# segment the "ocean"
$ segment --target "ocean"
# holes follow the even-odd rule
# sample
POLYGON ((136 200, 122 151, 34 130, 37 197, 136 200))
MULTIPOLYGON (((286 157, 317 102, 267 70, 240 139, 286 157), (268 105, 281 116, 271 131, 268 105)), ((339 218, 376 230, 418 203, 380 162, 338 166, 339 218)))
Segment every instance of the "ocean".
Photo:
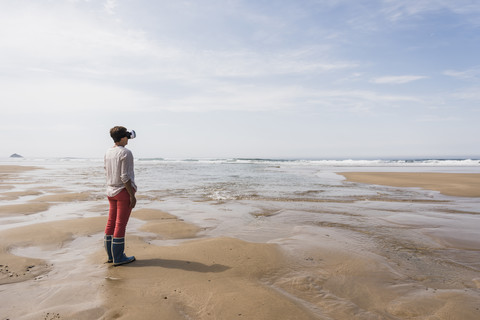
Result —
MULTIPOLYGON (((247 231, 242 229, 252 222, 258 223, 274 215, 288 218, 288 224, 297 218, 300 225, 307 216, 329 223, 337 223, 345 217, 334 213, 340 211, 355 214, 361 213, 365 218, 376 217, 380 206, 387 212, 400 211, 414 215, 411 219, 423 218, 430 212, 435 212, 440 204, 442 212, 457 211, 480 213, 479 199, 443 196, 439 192, 414 188, 399 188, 348 182, 337 172, 361 171, 392 172, 431 172, 480 173, 480 160, 472 159, 445 160, 439 159, 399 160, 315 160, 243 159, 135 159, 135 167, 139 201, 137 207, 159 208, 206 228, 216 235, 222 234, 239 237, 247 231)), ((89 192, 91 200, 68 205, 69 209, 59 213, 58 206, 54 206, 47 211, 17 218, 22 225, 41 219, 51 220, 94 215, 99 213, 85 208, 92 204, 96 209, 99 201, 104 200, 105 182, 102 159, 60 158, 56 159, 2 159, 0 164, 13 164, 37 166, 45 169, 26 172, 19 176, 15 191, 39 188, 45 195, 63 188, 63 192, 89 192), (86 212, 74 212, 79 207, 86 212), (30 184, 23 183, 26 176, 30 184)), ((250 234, 243 236, 250 240, 275 241, 274 236, 250 234)), ((14 204, 31 200, 35 196, 25 196, 12 201, 0 200, 0 204, 14 204)), ((2 228, 13 227, 16 219, 2 217, 0 221, 2 228), (9 224, 1 223, 7 218, 9 224)), ((352 219, 344 222, 354 225, 356 220, 352 219)))

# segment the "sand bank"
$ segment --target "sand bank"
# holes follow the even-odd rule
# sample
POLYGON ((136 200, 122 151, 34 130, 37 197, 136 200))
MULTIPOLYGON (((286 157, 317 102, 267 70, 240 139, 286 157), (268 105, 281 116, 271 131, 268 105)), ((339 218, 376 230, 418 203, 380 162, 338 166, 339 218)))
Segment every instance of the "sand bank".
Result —
MULTIPOLYGON (((52 194, 40 196, 26 202, 17 204, 7 205, 0 205, 0 215, 15 215, 20 214, 27 215, 36 213, 48 210, 53 204, 58 203, 66 203, 76 201, 84 201, 90 199, 91 195, 88 193, 62 193, 58 194, 52 194)), ((21 192, 15 193, 18 197, 23 196, 36 195, 39 193, 33 192, 21 192)), ((5 193, 3 198, 7 197, 12 193, 5 193)))
POLYGON ((162 315, 162 319, 310 319, 316 318, 308 309, 265 283, 265 279, 271 278, 286 265, 286 259, 277 245, 252 243, 230 238, 193 239, 173 246, 160 246, 149 243, 153 239, 181 239, 196 235, 200 229, 160 210, 140 209, 132 217, 146 221, 140 228, 148 231, 145 236, 127 235, 126 254, 136 254, 137 262, 117 268, 105 263, 106 255, 102 247, 102 232, 107 217, 50 222, 6 230, 0 237, 0 258, 8 268, 9 274, 2 274, 0 281, 4 290, 0 295, 6 307, 2 307, 2 313, 13 319, 31 319, 44 318, 53 315, 60 319, 155 319, 162 315), (86 248, 90 253, 75 260, 70 260, 72 255, 85 253, 85 248, 81 249, 72 244, 81 240, 97 244, 86 248), (38 258, 27 258, 15 255, 10 252, 36 256, 38 258), (29 308, 22 301, 29 298, 29 308), (38 259, 40 255, 45 255, 46 259, 38 259))
MULTIPOLYGON (((10 185, 8 180, 12 178, 17 176, 17 174, 28 171, 33 170, 39 169, 39 168, 31 166, 8 165, 0 165, 0 190, 8 190, 13 188, 14 187, 10 185)), ((5 194, 4 198, 8 198, 7 194, 6 196, 5 194)))
MULTIPOLYGON (((16 204, 0 205, 0 216, 16 215, 20 214, 27 215, 36 213, 48 210, 54 203, 66 203, 76 201, 83 201, 88 200, 92 197, 90 193, 69 192, 61 189, 53 188, 36 188, 17 191, 7 191, 15 188, 15 184, 19 183, 18 179, 21 173, 33 170, 39 170, 39 167, 25 166, 0 165, 0 186, 2 186, 0 196, 0 201, 10 201, 20 199, 24 197, 30 199, 16 204), (52 194, 44 195, 45 191, 52 194)), ((21 185, 27 185, 29 181, 21 181, 21 185)))
POLYGON ((95 217, 97 218, 80 219, 42 223, 16 228, 5 230, 0 233, 0 261, 2 261, 2 271, 0 274, 0 284, 18 282, 33 278, 45 272, 49 269, 47 262, 40 259, 34 259, 16 256, 10 253, 11 251, 21 247, 26 247, 33 246, 48 249, 56 249, 61 248, 68 242, 72 241, 75 237, 92 235, 100 232, 104 229, 105 217, 95 217))
MULTIPOLYGON (((438 271, 418 262, 419 256, 410 250, 384 257, 367 250, 365 239, 359 239, 355 233, 346 234, 329 229, 319 240, 318 245, 288 253, 275 244, 252 243, 230 238, 195 238, 166 246, 152 244, 151 239, 181 239, 189 232, 194 236, 191 225, 166 212, 152 209, 139 209, 136 218, 146 222, 139 227, 149 233, 127 232, 126 253, 135 255, 138 261, 117 268, 105 263, 106 255, 102 247, 102 231, 107 217, 101 217, 52 222, 7 230, 0 235, 2 261, 6 262, 11 273, 26 275, 13 277, 17 283, 12 283, 10 276, 2 278, 2 313, 13 319, 36 319, 54 316, 58 319, 151 319, 163 318, 171 320, 190 319, 347 319, 351 318, 362 319, 388 318, 395 319, 449 319, 453 315, 466 319, 474 319, 480 313, 475 309, 477 278, 466 287, 446 285, 438 271), (177 222, 171 231, 158 226, 163 220, 168 226, 171 219, 177 222), (9 252, 22 253, 37 258, 25 258, 9 252)), ((422 247, 418 253, 428 250, 422 247)))
POLYGON ((262 279, 272 276, 284 265, 284 258, 275 245, 249 243, 232 238, 220 238, 197 240, 174 246, 163 247, 147 244, 139 238, 129 237, 128 251, 136 254, 138 261, 123 267, 110 267, 107 272, 106 295, 107 318, 130 319, 153 319, 161 315, 166 319, 315 319, 314 315, 298 303, 263 283, 262 279))
POLYGON ((0 195, 0 200, 16 200, 20 198, 20 197, 31 196, 35 196, 40 195, 43 193, 37 190, 27 190, 25 191, 20 191, 4 192, 1 194, 0 195))
POLYGON ((148 222, 139 228, 139 230, 151 233, 155 235, 154 239, 177 239, 194 238, 201 229, 197 226, 183 221, 175 216, 160 210, 152 209, 142 209, 138 210, 135 210, 132 217, 140 219, 148 222))
POLYGON ((33 202, 29 203, 23 203, 19 204, 7 205, 0 206, 0 215, 11 215, 22 214, 26 215, 40 212, 45 211, 50 207, 50 203, 38 203, 33 202))
POLYGON ((104 313, 101 300, 97 295, 104 272, 102 263, 93 260, 92 255, 102 248, 98 234, 102 232, 105 224, 105 217, 88 218, 41 223, 2 231, 0 235, 0 258, 4 266, 8 266, 9 274, 1 274, 0 281, 0 297, 2 301, 1 313, 2 317, 13 319, 97 319, 104 313))
POLYGON ((165 319, 294 319, 312 319, 313 314, 299 304, 266 285, 262 280, 271 277, 284 266, 286 260, 277 245, 252 243, 230 238, 214 238, 190 240, 174 246, 160 246, 149 244, 153 234, 162 239, 178 239, 194 237, 200 229, 193 225, 180 220, 176 217, 160 210, 150 209, 140 209, 131 216, 147 222, 139 229, 150 232, 146 237, 128 236, 127 253, 135 254, 138 261, 122 267, 108 267, 105 290, 107 318, 130 319, 135 318, 152 319, 161 314, 165 319))
POLYGON ((7 230, 0 235, 2 249, 0 258, 7 263, 11 272, 27 274, 12 282, 4 276, 1 282, 2 314, 12 319, 159 319, 263 319, 267 320, 288 319, 430 319, 449 319, 453 315, 466 319, 474 319, 480 313, 476 309, 476 279, 467 287, 449 287, 440 279, 426 275, 428 267, 411 263, 419 258, 413 253, 385 257, 366 250, 365 241, 353 233, 347 235, 330 229, 320 238, 318 245, 288 253, 275 244, 253 243, 231 238, 195 238, 166 246, 151 244, 152 239, 184 239, 186 230, 193 236, 192 225, 168 213, 153 209, 139 209, 135 218, 145 222, 140 228, 148 229, 149 233, 127 232, 126 253, 137 257, 137 261, 118 268, 106 263, 106 255, 102 247, 102 231, 107 217, 101 217, 51 222, 7 230), (174 231, 158 227, 162 220, 168 225, 171 220, 177 221, 174 231), (10 251, 27 253, 38 258, 25 258, 11 254, 10 251), (158 225, 150 230, 149 224, 158 225))
POLYGON ((0 165, 0 174, 5 174, 18 173, 33 170, 39 169, 39 167, 31 166, 10 165, 9 165, 0 165))
POLYGON ((413 173, 401 172, 339 172, 349 181, 370 184, 374 184, 398 187, 415 187, 438 191, 444 195, 464 197, 480 197, 480 174, 446 173, 433 173, 417 172, 413 173))

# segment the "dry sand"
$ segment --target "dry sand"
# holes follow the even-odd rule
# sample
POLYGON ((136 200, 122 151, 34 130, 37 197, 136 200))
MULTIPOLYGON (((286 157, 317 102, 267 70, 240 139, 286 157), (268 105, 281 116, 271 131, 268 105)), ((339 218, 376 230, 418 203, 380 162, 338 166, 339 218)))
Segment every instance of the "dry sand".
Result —
POLYGON ((417 172, 413 173, 403 172, 341 172, 340 174, 346 177, 348 181, 370 184, 384 185, 398 187, 415 187, 438 191, 444 195, 466 197, 480 197, 480 174, 462 173, 433 173, 417 172))
MULTIPOLYGON (((5 319, 261 319, 269 320, 288 319, 477 319, 480 314, 478 302, 480 279, 473 276, 479 273, 466 269, 459 282, 466 285, 445 285, 445 280, 425 278, 429 268, 420 263, 406 262, 416 257, 412 250, 397 255, 381 256, 369 250, 368 244, 361 239, 351 239, 342 233, 329 229, 315 246, 307 246, 295 252, 286 251, 276 244, 252 243, 231 238, 208 238, 200 228, 161 210, 140 208, 133 211, 131 224, 139 225, 135 231, 127 229, 126 254, 136 256, 137 261, 119 268, 106 263, 106 254, 102 248, 103 230, 106 220, 106 211, 99 217, 41 223, 5 230, 0 233, 0 315, 5 319), (167 245, 158 245, 164 239, 179 242, 167 245)), ((446 175, 426 175, 431 179, 426 182, 419 178, 419 174, 409 175, 344 173, 349 180, 367 183, 398 183, 402 186, 428 187, 457 195, 476 195, 477 176, 472 179, 461 175, 449 176, 450 189, 438 188, 439 180, 446 175)), ((92 198, 88 195, 68 193, 38 197, 21 209, 20 205, 3 210, 12 216, 45 210, 44 205, 54 205, 59 201, 80 201, 92 198)), ((8 176, 22 170, 8 167, 8 176)), ((8 178, 3 177, 4 190, 8 190, 8 178)), ((5 191, 4 197, 13 196, 5 191)))

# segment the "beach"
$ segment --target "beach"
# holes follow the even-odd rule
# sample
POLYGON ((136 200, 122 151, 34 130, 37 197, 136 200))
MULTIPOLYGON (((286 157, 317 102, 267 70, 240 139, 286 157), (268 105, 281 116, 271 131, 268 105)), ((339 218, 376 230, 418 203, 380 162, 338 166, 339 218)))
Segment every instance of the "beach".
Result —
POLYGON ((108 264, 103 246, 103 233, 108 212, 108 202, 104 194, 103 163, 89 160, 3 162, 0 168, 0 319, 356 319, 480 319, 480 168, 478 163, 456 166, 432 165, 400 166, 389 164, 379 166, 339 165, 310 162, 238 161, 166 161, 161 159, 148 161, 136 160, 138 202, 127 227, 126 254, 136 256, 137 261, 119 268, 108 264))

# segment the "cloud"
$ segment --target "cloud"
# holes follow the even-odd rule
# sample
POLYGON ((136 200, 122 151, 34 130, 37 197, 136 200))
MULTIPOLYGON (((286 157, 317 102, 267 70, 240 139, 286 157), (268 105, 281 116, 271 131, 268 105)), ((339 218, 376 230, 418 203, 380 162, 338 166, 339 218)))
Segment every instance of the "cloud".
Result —
POLYGON ((104 7, 106 12, 111 15, 114 15, 115 13, 115 8, 116 8, 118 4, 117 5, 117 0, 106 0, 105 4, 104 2, 104 7))
MULTIPOLYGON (((409 28, 417 27, 424 23, 431 24, 431 17, 438 19, 440 15, 447 23, 455 19, 455 23, 452 27, 456 29, 459 27, 476 28, 480 27, 480 2, 476 1, 468 0, 448 1, 450 0, 383 0, 359 2, 354 2, 346 0, 341 0, 333 3, 345 16, 344 20, 347 24, 354 32, 361 31, 365 33, 373 33, 409 28)), ((348 32, 342 33, 345 37, 348 32)), ((337 29, 342 28, 340 24, 337 29)))
POLYGON ((400 107, 414 105, 419 106, 424 105, 424 100, 417 97, 405 95, 394 95, 368 90, 325 90, 321 91, 313 90, 305 94, 307 97, 304 103, 308 103, 309 106, 321 112, 325 111, 329 111, 345 115, 346 113, 359 114, 371 113, 388 109, 392 110, 400 107))
POLYGON ((303 99, 305 94, 305 90, 299 87, 293 86, 285 86, 281 87, 264 85, 263 86, 253 85, 231 85, 218 83, 217 85, 211 86, 210 91, 201 93, 198 95, 193 95, 170 100, 164 105, 169 111, 192 112, 200 112, 224 110, 237 111, 273 111, 294 108, 299 100, 303 99))
POLYGON ((465 70, 461 71, 453 70, 447 70, 443 72, 443 74, 451 77, 463 80, 475 80, 480 78, 480 66, 477 66, 470 69, 465 70))
POLYGON ((469 0, 448 1, 442 0, 405 0, 401 1, 389 0, 383 0, 381 12, 389 21, 397 21, 424 14, 435 13, 445 11, 449 11, 456 14, 469 16, 472 15, 478 15, 480 12, 480 3, 469 0))
MULTIPOLYGON (((1 90, 0 101, 11 108, 9 112, 16 114, 37 108, 46 113, 86 110, 101 110, 106 113, 115 110, 126 110, 134 106, 139 110, 201 111, 222 110, 276 110, 296 107, 311 92, 289 82, 276 85, 290 77, 315 76, 357 68, 356 62, 334 59, 329 57, 329 47, 325 45, 306 45, 280 48, 274 51, 251 50, 246 47, 230 49, 205 49, 194 47, 187 42, 182 44, 176 43, 172 37, 159 37, 143 29, 114 21, 104 11, 102 20, 86 11, 58 8, 54 11, 43 7, 5 15, 0 35, 3 40, 0 44, 0 69, 5 72, 0 77, 1 90)), ((116 1, 106 1, 103 7, 111 15, 116 6, 116 1)))
POLYGON ((163 70, 170 74, 178 76, 184 74, 186 78, 196 77, 205 78, 233 78, 237 77, 244 78, 252 78, 288 75, 316 74, 345 69, 354 68, 357 64, 347 61, 335 61, 324 57, 320 54, 316 54, 314 49, 307 48, 300 50, 283 49, 275 53, 264 53, 247 50, 217 51, 194 51, 178 49, 179 54, 170 60, 170 65, 163 70))
POLYGON ((452 97, 455 99, 463 100, 467 101, 471 101, 475 103, 475 108, 477 108, 478 104, 479 102, 480 104, 480 87, 473 87, 469 88, 463 88, 459 90, 452 94, 452 97))
POLYGON ((370 82, 378 84, 403 84, 419 80, 429 78, 425 76, 407 75, 403 75, 405 76, 386 76, 373 79, 370 82))
POLYGON ((319 90, 315 88, 308 88, 298 85, 245 84, 239 85, 211 81, 206 84, 203 91, 175 98, 163 99, 159 97, 151 101, 150 107, 143 103, 146 109, 150 108, 155 110, 161 109, 178 112, 240 111, 255 112, 308 109, 312 112, 330 111, 335 113, 340 112, 349 112, 353 113, 373 111, 379 109, 394 108, 412 104, 418 106, 424 105, 424 100, 414 96, 385 94, 380 92, 365 90, 345 90, 331 89, 319 90))
MULTIPOLYGON (((247 47, 228 49, 202 49, 188 42, 177 43, 175 36, 158 36, 146 30, 117 22, 107 17, 101 19, 85 11, 75 9, 55 8, 47 11, 44 7, 3 15, 2 20, 0 51, 0 69, 15 69, 17 74, 24 70, 40 69, 53 72, 59 76, 78 77, 106 77, 114 81, 122 77, 142 77, 142 81, 165 79, 171 79, 188 82, 206 78, 262 77, 284 75, 316 74, 357 67, 355 62, 331 58, 328 46, 312 45, 303 45, 292 48, 280 48, 274 51, 254 50, 247 47)), ((116 6, 116 1, 108 1, 104 3, 105 11, 112 13, 116 6)))
POLYGON ((79 81, 63 79, 49 79, 42 83, 34 81, 30 82, 23 80, 20 82, 9 81, 11 82, 0 81, 0 85, 5 89, 0 92, 0 100, 6 110, 1 109, 3 114, 18 115, 32 113, 39 113, 52 115, 65 114, 70 114, 73 112, 101 112, 105 113, 120 112, 131 110, 134 106, 151 104, 152 97, 142 92, 120 87, 106 83, 95 83, 87 81, 79 81))
POLYGON ((461 121, 462 119, 456 116, 449 116, 429 115, 422 115, 420 116, 415 117, 412 119, 416 122, 429 122, 433 123, 440 122, 452 122, 461 121))
POLYGON ((13 12, 8 15, 0 15, 4 27, 0 29, 0 36, 2 40, 0 44, 0 54, 9 65, 16 65, 22 67, 39 66, 43 68, 68 69, 79 66, 96 69, 100 66, 104 68, 119 58, 137 56, 150 50, 149 43, 142 32, 124 28, 119 28, 115 24, 106 22, 79 10, 53 8, 49 10, 40 8, 36 9, 29 9, 22 12, 13 12))

